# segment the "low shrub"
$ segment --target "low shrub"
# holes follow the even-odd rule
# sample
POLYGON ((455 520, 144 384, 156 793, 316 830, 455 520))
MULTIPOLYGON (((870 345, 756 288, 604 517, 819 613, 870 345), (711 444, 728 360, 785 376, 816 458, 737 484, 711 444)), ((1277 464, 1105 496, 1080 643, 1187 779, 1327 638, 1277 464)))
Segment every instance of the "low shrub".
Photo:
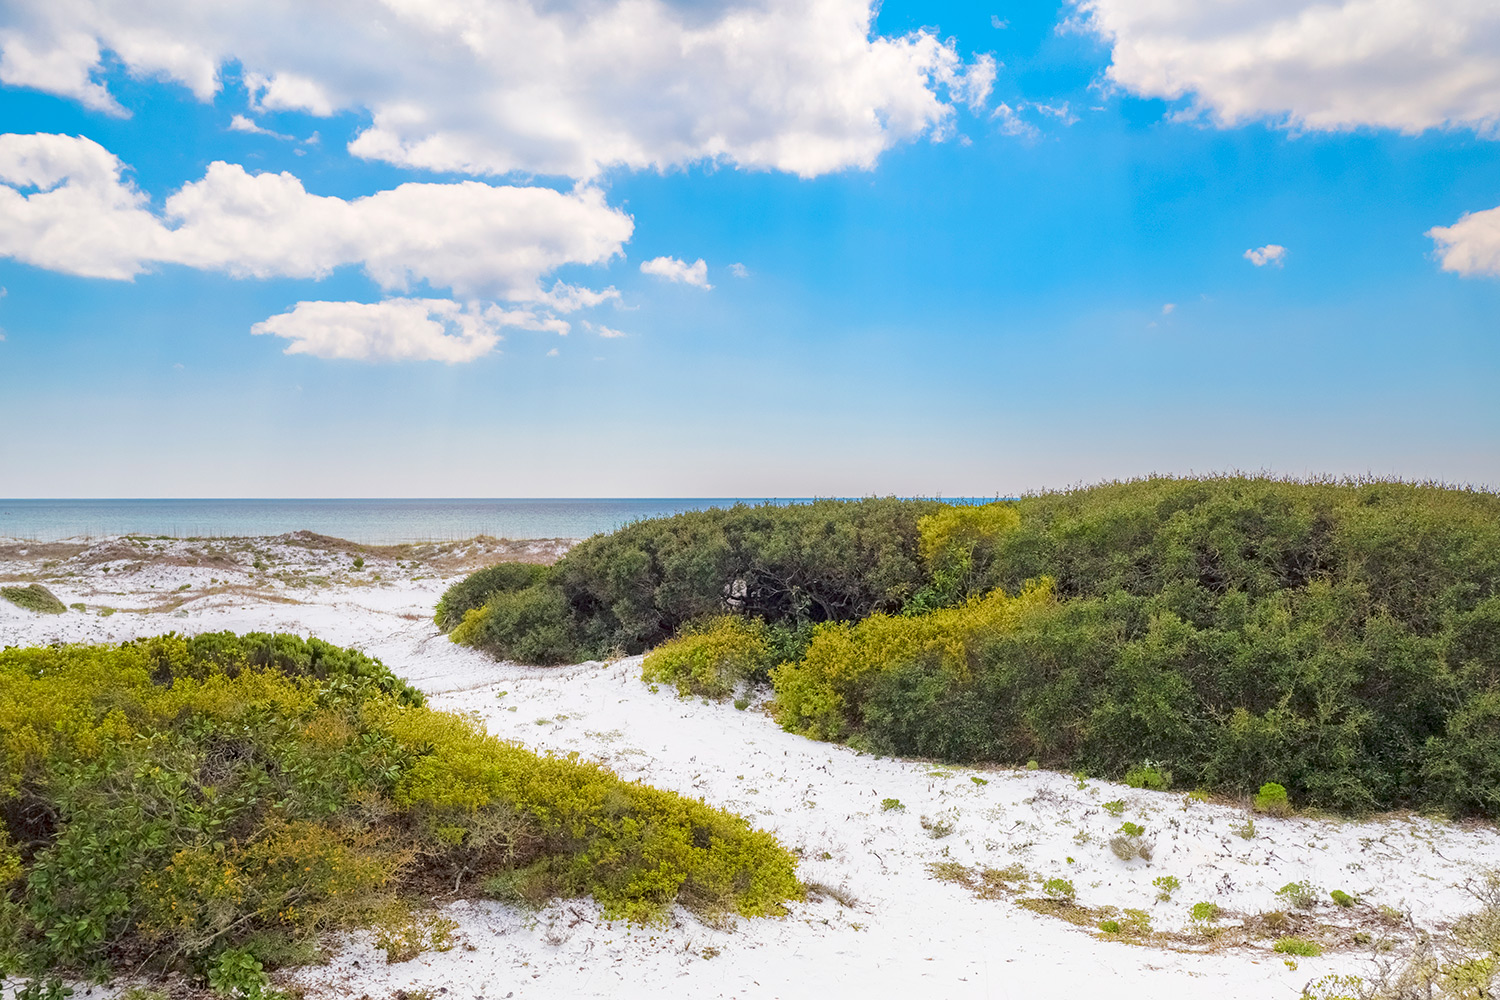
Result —
POLYGON ((1152 885, 1158 890, 1157 899, 1162 902, 1169 901, 1176 890, 1180 888, 1180 881, 1176 876, 1165 875, 1154 879, 1152 885))
POLYGON ((1123 800, 1113 800, 1102 804, 1102 808, 1111 815, 1117 817, 1122 816, 1126 805, 1123 800))
POLYGON ((785 729, 822 739, 842 739, 858 732, 876 752, 968 760, 993 754, 981 701, 969 695, 975 659, 982 645, 1016 627, 1029 613, 1051 602, 1050 586, 1042 582, 1012 597, 1000 592, 931 614, 909 617, 876 614, 855 624, 835 623, 818 627, 801 661, 781 664, 772 673, 776 719, 785 729))
POLYGON ((1076 899, 1076 890, 1071 880, 1055 877, 1044 881, 1042 885, 1042 893, 1048 898, 1056 901, 1071 903, 1076 899))
MULTIPOLYGON (((594 536, 572 549, 549 572, 547 580, 562 599, 550 624, 567 639, 578 656, 599 657, 614 651, 639 653, 673 636, 684 624, 726 612, 761 618, 770 625, 787 624, 794 634, 805 623, 856 620, 876 611, 899 612, 928 578, 919 550, 918 520, 946 508, 936 501, 873 498, 854 501, 821 500, 810 503, 737 505, 636 522, 611 534, 594 536)), ((467 611, 489 603, 491 580, 476 575, 450 589, 440 627, 457 630, 467 611)), ((492 652, 522 645, 514 623, 501 620, 490 623, 483 648, 492 652)))
POLYGON ((1306 938, 1295 936, 1287 936, 1277 940, 1273 946, 1273 950, 1277 953, 1294 955, 1301 957, 1315 957, 1321 955, 1323 950, 1319 944, 1306 938))
POLYGON ((483 606, 493 594, 527 589, 545 581, 549 571, 547 567, 528 563, 502 562, 477 571, 451 586, 444 592, 435 609, 434 620, 439 629, 450 633, 462 623, 467 613, 483 606))
POLYGON ((882 798, 881 807, 882 811, 904 811, 905 807, 897 798, 882 798))
POLYGON ((1350 908, 1356 905, 1357 899, 1345 891, 1336 889, 1330 892, 1330 897, 1335 904, 1342 908, 1350 908))
MULTIPOLYGON (((792 855, 742 819, 690 799, 629 782, 575 757, 540 756, 487 735, 472 719, 426 708, 421 697, 371 657, 296 636, 216 634, 186 638, 171 635, 116 645, 0 649, 0 968, 35 976, 51 969, 97 972, 112 967, 175 970, 222 982, 246 997, 267 966, 307 955, 305 944, 327 929, 372 923, 405 893, 419 899, 434 882, 452 887, 542 871, 560 896, 592 895, 611 918, 652 919, 675 901, 703 914, 779 914, 784 900, 799 895, 792 855)), ((414 938, 403 932, 392 946, 403 953, 414 938)))
MULTIPOLYGON (((1273 782, 1288 793, 1285 807, 1269 787, 1261 806, 1274 814, 1293 803, 1354 813, 1407 806, 1500 818, 1500 706, 1493 665, 1500 662, 1500 498, 1492 493, 1390 482, 1298 483, 1245 476, 1193 480, 1151 479, 1026 497, 1005 508, 1020 518, 983 538, 954 529, 962 584, 939 584, 939 560, 931 563, 929 614, 908 615, 905 631, 886 624, 818 632, 803 662, 777 668, 779 719, 792 731, 907 755, 1016 765, 1029 761, 1162 789, 1172 779, 1215 794, 1248 795, 1273 782), (985 597, 946 608, 942 601, 997 589, 1016 598, 1049 579, 1048 598, 1004 624, 970 630, 957 642, 888 646, 875 637, 921 637, 985 597), (841 643, 857 660, 846 665, 812 663, 841 643), (969 549, 985 558, 963 563, 969 549)), ((930 513, 928 525, 982 517, 930 513)))
POLYGON ((773 649, 767 640, 767 628, 762 621, 736 616, 719 616, 698 627, 688 629, 655 649, 643 659, 642 678, 647 683, 672 683, 681 695, 691 694, 714 698, 731 696, 744 685, 768 679, 773 649))
POLYGON ((24 609, 39 613, 52 614, 66 613, 67 606, 49 590, 40 584, 33 583, 27 586, 16 586, 0 587, 0 597, 24 609))
POLYGON ((450 635, 452 641, 482 650, 499 659, 531 664, 552 665, 577 661, 583 654, 584 645, 574 630, 565 598, 560 590, 544 579, 528 587, 493 591, 482 606, 468 609, 450 635))
POLYGON ((1275 816, 1284 817, 1290 815, 1292 811, 1286 788, 1280 784, 1272 782, 1262 785, 1252 800, 1252 806, 1255 811, 1275 816))
POLYGON ((1307 909, 1316 905, 1322 891, 1308 880, 1304 880, 1287 884, 1276 891, 1275 895, 1285 902, 1297 908, 1307 909))
POLYGON ((1217 904, 1210 901, 1204 901, 1193 904, 1189 913, 1192 920, 1199 923, 1210 924, 1215 922, 1220 918, 1221 909, 1217 904))
POLYGON ((1126 771, 1123 780, 1129 787, 1163 791, 1168 790, 1172 783, 1172 773, 1168 770, 1164 770, 1157 765, 1150 763, 1146 763, 1132 767, 1126 771))

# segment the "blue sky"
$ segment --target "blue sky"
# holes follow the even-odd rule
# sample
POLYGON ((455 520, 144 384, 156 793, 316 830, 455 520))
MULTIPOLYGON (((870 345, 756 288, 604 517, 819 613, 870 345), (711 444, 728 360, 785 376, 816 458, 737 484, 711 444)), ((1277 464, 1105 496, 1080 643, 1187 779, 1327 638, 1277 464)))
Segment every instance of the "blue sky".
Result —
POLYGON ((58 16, 40 2, 0 14, 0 417, 0 496, 621 496, 990 495, 1158 472, 1378 473, 1500 486, 1500 213, 1500 26, 1500 14, 1460 9, 1432 38, 1400 21, 1402 4, 1228 5, 1222 23, 1184 0, 979 5, 887 2, 861 27, 862 0, 653 3, 640 33, 614 1, 452 0, 486 44, 537 28, 535 65, 493 54, 457 70, 447 21, 362 42, 364 27, 301 23, 298 4, 214 20, 167 16, 152 25, 107 0, 89 0, 58 16), (1326 58, 1339 33, 1363 32, 1391 48, 1326 58), (1295 17, 1308 51, 1277 49, 1267 41, 1295 17), (713 50, 714 31, 737 17, 733 48, 713 50), (197 185, 195 208, 167 207, 184 185, 197 185), (55 210, 34 199, 66 189, 78 197, 55 210))

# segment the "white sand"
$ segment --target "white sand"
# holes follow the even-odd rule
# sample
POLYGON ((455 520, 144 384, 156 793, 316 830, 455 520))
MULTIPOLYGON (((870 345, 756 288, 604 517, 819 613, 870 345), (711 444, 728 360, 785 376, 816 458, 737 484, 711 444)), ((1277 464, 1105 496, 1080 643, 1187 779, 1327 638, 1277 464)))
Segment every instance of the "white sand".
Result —
MULTIPOLYGON (((763 712, 651 692, 639 679, 639 658, 548 670, 504 665, 450 643, 430 623, 431 608, 451 578, 427 577, 422 567, 373 558, 357 573, 340 554, 257 539, 250 549, 275 552, 281 573, 328 577, 328 585, 255 584, 262 592, 191 596, 213 578, 252 581, 248 567, 178 565, 167 558, 91 564, 81 555, 44 569, 32 556, 0 549, 0 583, 22 582, 34 573, 66 603, 84 601, 92 610, 46 617, 0 602, 0 644, 113 641, 167 631, 290 631, 364 649, 430 694, 435 707, 476 712, 494 733, 539 750, 574 751, 607 762, 620 774, 740 812, 802 853, 800 877, 842 888, 858 902, 850 909, 828 897, 794 905, 787 919, 741 921, 733 931, 713 929, 680 912, 663 928, 603 922, 589 901, 564 901, 532 914, 492 903, 444 902, 444 913, 460 924, 458 947, 390 966, 364 935, 352 935, 328 964, 293 973, 311 996, 383 998, 403 989, 456 998, 550 997, 928 997, 1291 998, 1327 972, 1366 972, 1370 956, 1353 950, 1297 960, 1295 970, 1265 945, 1205 953, 1128 945, 930 877, 926 865, 940 860, 1001 868, 1019 862, 1041 878, 1068 877, 1085 905, 1145 908, 1158 929, 1184 929, 1191 904, 1209 899, 1235 915, 1285 908, 1273 891, 1303 878, 1316 885, 1408 911, 1420 926, 1437 927, 1473 908, 1461 884, 1484 866, 1500 866, 1500 838, 1491 824, 1452 825, 1411 817, 1362 822, 1256 817, 1257 836, 1247 841, 1230 829, 1246 818, 1242 809, 1090 780, 1082 789, 1071 776, 1045 772, 961 769, 879 758, 785 734, 763 712), (1155 847, 1153 861, 1119 862, 1105 844, 1124 819, 1141 823, 1155 847), (157 606, 186 582, 188 601, 168 612, 97 615, 97 606, 157 606), (1152 879, 1170 873, 1183 883, 1169 902, 1157 902, 1152 879), (952 824, 952 834, 935 840, 921 827, 921 817, 952 824), (1124 817, 1110 816, 1100 805, 1116 798, 1127 802, 1124 817), (904 802, 904 812, 879 808, 887 797, 904 802)), ((1331 921, 1348 916, 1325 901, 1320 908, 1331 921)), ((162 543, 164 557, 190 543, 162 543)))

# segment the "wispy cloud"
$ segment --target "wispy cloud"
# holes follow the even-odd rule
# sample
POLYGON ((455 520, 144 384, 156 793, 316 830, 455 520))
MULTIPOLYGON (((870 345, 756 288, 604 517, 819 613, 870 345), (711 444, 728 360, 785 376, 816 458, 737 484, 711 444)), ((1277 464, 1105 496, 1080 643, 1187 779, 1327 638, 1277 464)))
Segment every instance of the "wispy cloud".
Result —
POLYGON ((707 290, 713 287, 707 280, 707 264, 701 257, 691 264, 676 257, 664 256, 643 262, 640 266, 641 272, 659 277, 672 282, 688 284, 707 290))
POLYGON ((268 136, 285 141, 295 141, 293 136, 279 133, 261 126, 252 119, 242 114, 234 114, 228 127, 232 131, 268 136))

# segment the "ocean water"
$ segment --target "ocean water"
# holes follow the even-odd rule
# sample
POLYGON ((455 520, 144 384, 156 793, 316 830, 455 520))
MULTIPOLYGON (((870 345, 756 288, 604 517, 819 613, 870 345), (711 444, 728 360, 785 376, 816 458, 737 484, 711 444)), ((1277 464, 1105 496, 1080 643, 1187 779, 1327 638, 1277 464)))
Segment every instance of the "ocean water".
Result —
MULTIPOLYGON (((305 530, 367 544, 465 539, 479 534, 511 539, 580 538, 617 529, 639 519, 762 500, 751 498, 672 498, 664 499, 244 499, 0 500, 0 537, 42 541, 120 534, 183 537, 263 536, 305 530)), ((798 498, 772 502, 807 502, 798 498)))

